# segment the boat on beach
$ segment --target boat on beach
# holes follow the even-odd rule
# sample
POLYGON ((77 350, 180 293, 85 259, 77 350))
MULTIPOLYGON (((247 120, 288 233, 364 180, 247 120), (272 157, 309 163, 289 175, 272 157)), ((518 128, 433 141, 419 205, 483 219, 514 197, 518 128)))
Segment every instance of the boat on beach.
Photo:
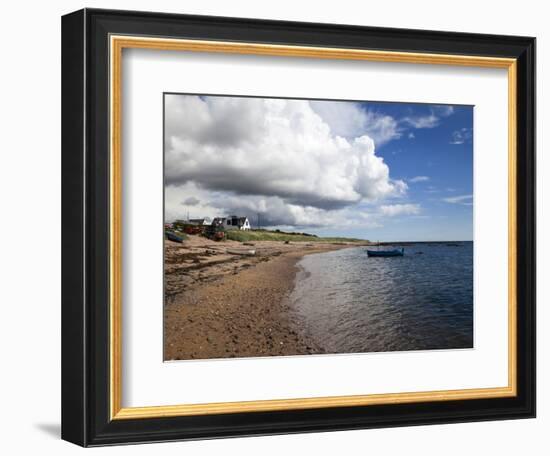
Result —
POLYGON ((401 249, 383 250, 368 250, 367 248, 367 253, 369 257, 392 257, 403 256, 404 254, 404 248, 399 248, 401 249))
POLYGON ((256 250, 254 249, 226 249, 226 253, 236 255, 246 255, 253 256, 256 254, 256 250))
POLYGON ((165 234, 166 238, 171 241, 181 243, 183 243, 184 238, 172 232, 168 231, 166 231, 165 234))

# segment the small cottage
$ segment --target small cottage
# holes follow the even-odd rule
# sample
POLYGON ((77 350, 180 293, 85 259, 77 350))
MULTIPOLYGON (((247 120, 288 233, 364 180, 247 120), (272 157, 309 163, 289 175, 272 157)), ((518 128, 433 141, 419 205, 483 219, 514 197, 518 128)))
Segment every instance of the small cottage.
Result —
POLYGON ((240 217, 233 215, 225 218, 221 218, 224 228, 227 230, 239 229, 240 230, 250 230, 251 228, 250 223, 247 217, 240 217))
POLYGON ((189 218, 188 223, 195 225, 211 225, 211 221, 210 218, 206 217, 206 218, 194 219, 190 219, 189 218))

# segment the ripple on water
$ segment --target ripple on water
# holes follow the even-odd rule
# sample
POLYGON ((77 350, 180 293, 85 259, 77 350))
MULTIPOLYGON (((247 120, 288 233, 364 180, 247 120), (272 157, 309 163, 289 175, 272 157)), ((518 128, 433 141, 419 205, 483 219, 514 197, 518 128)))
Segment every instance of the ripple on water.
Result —
POLYGON ((298 274, 291 301, 305 332, 329 353, 346 353, 438 349, 469 348, 473 347, 473 242, 463 242, 458 247, 441 244, 417 244, 406 248, 405 256, 393 258, 368 258, 365 248, 352 248, 326 253, 308 255, 299 262, 301 270, 298 274), (422 251, 424 255, 416 255, 416 251, 422 251))

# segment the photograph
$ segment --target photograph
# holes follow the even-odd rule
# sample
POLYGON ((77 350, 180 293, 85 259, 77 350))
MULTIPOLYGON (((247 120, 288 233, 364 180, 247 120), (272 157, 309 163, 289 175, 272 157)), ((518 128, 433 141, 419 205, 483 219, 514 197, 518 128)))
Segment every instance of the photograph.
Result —
POLYGON ((206 94, 164 93, 164 228, 164 361, 283 356, 474 349, 474 187, 474 106, 385 101, 308 99, 206 94))
MULTIPOLYGON (((532 21, 517 21, 522 11, 503 11, 497 23, 486 19, 495 12, 478 4, 475 16, 468 8, 436 18, 394 7, 391 15, 361 14, 340 4, 324 17, 293 2, 290 9, 272 14, 246 9, 148 10, 88 8, 62 12, 61 33, 41 13, 29 44, 41 35, 46 43, 31 64, 49 70, 43 60, 62 62, 40 93, 56 99, 37 104, 47 111, 61 103, 61 116, 38 116, 36 139, 44 166, 9 166, 12 189, 21 189, 22 174, 31 169, 51 179, 61 172, 61 236, 41 236, 61 241, 61 284, 39 275, 61 295, 61 315, 46 308, 48 317, 9 319, 61 330, 49 348, 57 360, 49 360, 34 347, 9 351, 37 370, 21 353, 29 353, 49 368, 60 360, 61 371, 38 390, 38 410, 55 410, 54 418, 36 423, 39 432, 60 421, 61 439, 83 447, 126 445, 169 442, 219 439, 265 441, 261 436, 309 433, 340 436, 338 449, 367 434, 370 448, 388 450, 388 433, 407 432, 407 438, 391 438, 409 452, 419 425, 463 433, 458 423, 481 422, 466 439, 421 433, 417 443, 425 454, 426 441, 478 442, 478 434, 511 435, 521 448, 543 440, 533 437, 542 428, 537 415, 537 213, 536 106, 537 34, 545 32, 541 13, 532 21), (61 145, 61 170, 43 173, 60 163, 48 153, 61 145), (526 432, 505 429, 512 420, 526 432), (41 147, 49 134, 53 147, 41 147)), ((11 198, 27 221, 29 206, 40 212, 42 206, 11 198)), ((19 90, 12 90, 19 112, 28 110, 19 90)), ((24 285, 15 287, 18 300, 29 283, 28 267, 24 267, 24 285)), ((15 331, 8 339, 21 341, 21 325, 7 325, 15 331)), ((14 441, 29 441, 27 425, 14 441)), ((32 177, 31 193, 46 188, 32 177)), ((8 150, 20 150, 22 132, 8 150)), ((23 132, 29 126, 14 115, 23 132)), ((13 243, 22 262, 21 243, 13 243)), ((53 254, 40 255, 50 263, 53 254)), ((24 57, 25 47, 14 47, 24 57)))

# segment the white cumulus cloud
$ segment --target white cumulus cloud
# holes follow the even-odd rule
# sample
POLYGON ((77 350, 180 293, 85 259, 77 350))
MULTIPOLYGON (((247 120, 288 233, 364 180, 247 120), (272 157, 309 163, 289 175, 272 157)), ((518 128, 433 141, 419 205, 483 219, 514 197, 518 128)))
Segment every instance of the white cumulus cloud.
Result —
MULTIPOLYGON (((335 133, 332 126, 305 100, 295 100, 227 97, 205 97, 181 95, 167 95, 165 101, 165 177, 167 186, 181 186, 191 182, 200 189, 237 195, 273 197, 293 207, 329 210, 342 208, 364 201, 375 201, 404 194, 407 188, 405 181, 391 179, 388 165, 376 154, 374 140, 367 134, 347 138, 335 133)), ((354 117, 351 109, 347 114, 354 117)))
POLYGON ((461 128, 460 130, 456 130, 452 133, 452 137, 450 143, 450 144, 455 145, 459 145, 471 141, 472 137, 472 129, 470 128, 461 128))
POLYGON ((401 215, 415 215, 420 213, 421 209, 420 204, 393 204, 391 205, 384 205, 380 206, 379 210, 383 215, 391 217, 401 215))
POLYGON ((443 201, 449 203, 453 204, 472 205, 473 203, 473 196, 474 195, 471 194, 467 195, 462 195, 450 197, 443 198, 443 201))
POLYGON ((433 128, 439 125, 439 117, 432 113, 431 114, 422 116, 407 116, 402 119, 402 121, 411 127, 418 129, 433 128))
POLYGON ((410 127, 417 129, 430 129, 439 126, 442 118, 448 117, 454 113, 454 109, 453 106, 447 105, 435 105, 430 108, 430 113, 426 115, 413 115, 404 117, 400 120, 402 122, 410 127))
POLYGON ((430 180, 431 179, 427 176, 416 176, 408 180, 409 182, 414 183, 425 182, 430 180))
POLYGON ((348 138, 352 138, 360 136, 367 135, 373 140, 376 146, 380 146, 392 140, 400 138, 402 134, 398 121, 392 116, 375 112, 361 107, 359 103, 349 102, 340 102, 310 101, 310 106, 323 120, 330 127, 332 134, 348 138))

